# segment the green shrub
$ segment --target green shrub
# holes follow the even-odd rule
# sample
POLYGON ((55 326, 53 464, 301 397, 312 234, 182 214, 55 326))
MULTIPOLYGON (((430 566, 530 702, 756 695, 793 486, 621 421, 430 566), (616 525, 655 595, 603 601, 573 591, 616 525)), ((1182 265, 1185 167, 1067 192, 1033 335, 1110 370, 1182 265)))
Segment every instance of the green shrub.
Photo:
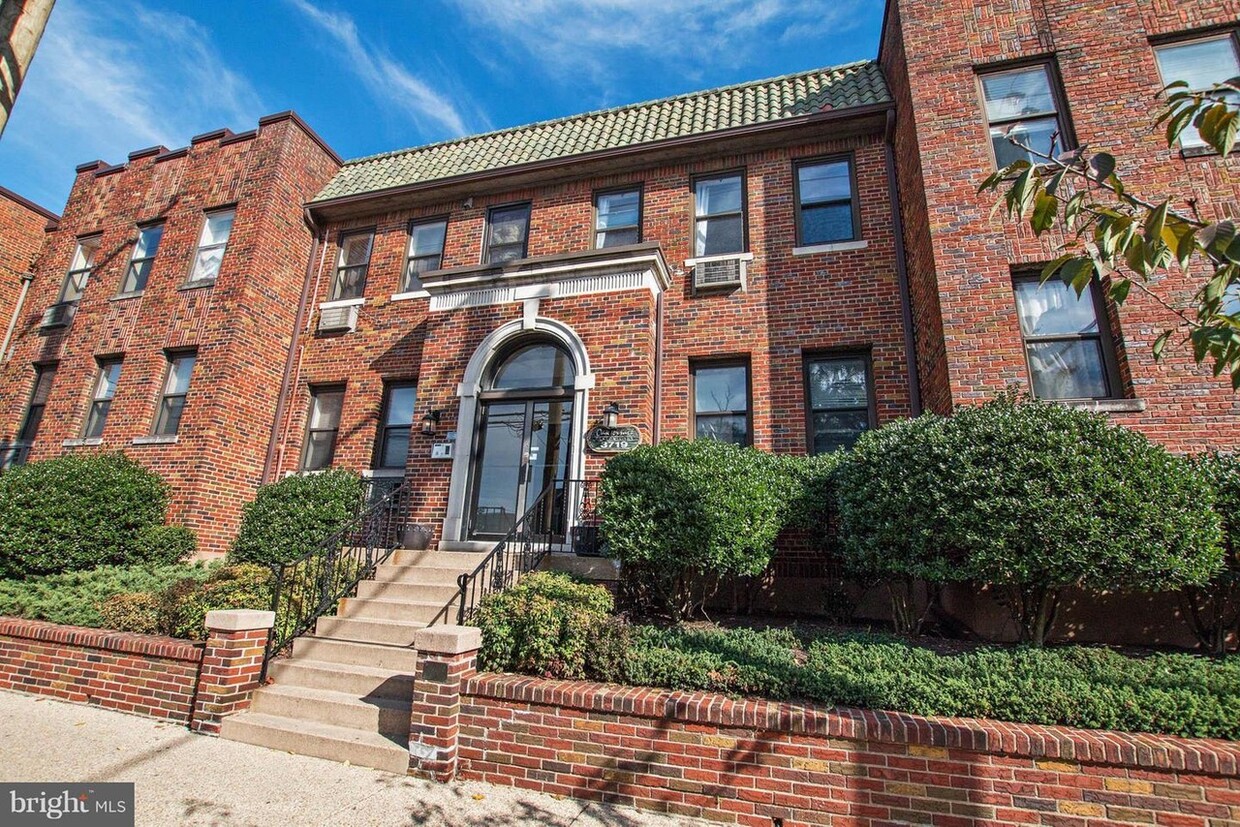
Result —
POLYGON ((776 537, 788 519, 798 487, 786 458, 710 440, 672 440, 617 456, 608 462, 601 479, 600 528, 613 554, 621 560, 625 588, 647 605, 679 617, 693 614, 711 594, 722 577, 759 575, 769 566, 776 537))
POLYGON ((184 579, 204 580, 216 569, 218 565, 201 563, 160 566, 102 566, 95 569, 32 577, 22 580, 0 580, 0 615, 42 620, 56 623, 101 628, 114 628, 105 618, 104 608, 119 595, 138 592, 154 593, 184 579))
POLYGON ((478 625, 482 631, 481 668, 493 671, 518 671, 560 678, 580 678, 586 675, 585 667, 592 631, 606 623, 614 607, 610 593, 604 587, 577 582, 563 573, 535 572, 524 576, 513 588, 486 596, 479 608, 478 625))
POLYGON ((137 539, 138 558, 146 562, 159 565, 168 565, 184 561, 193 556, 197 547, 196 537, 192 530, 184 526, 153 525, 147 527, 140 532, 137 539))
MULTIPOLYGON (((163 524, 168 502, 167 486, 159 476, 120 453, 72 454, 16 467, 0 475, 0 577, 9 578, 145 562, 143 555, 152 550, 142 539, 145 531, 163 524)), ((169 562, 168 558, 160 555, 157 562, 169 562)))
POLYGON ((1214 508, 1222 523, 1223 534, 1224 566, 1205 586, 1191 586, 1186 590, 1187 616, 1194 633, 1203 647, 1212 653, 1221 654, 1230 646, 1240 645, 1240 457, 1222 455, 1216 452, 1199 455, 1191 459, 1195 468, 1211 485, 1215 494, 1214 508))
POLYGON ((330 470, 321 473, 288 477, 260 488, 254 501, 245 506, 239 531, 230 551, 230 558, 235 561, 265 564, 294 562, 314 550, 325 540, 341 529, 358 513, 363 497, 362 480, 355 474, 342 470, 330 470))
POLYGON ((1053 403, 1001 398, 978 407, 964 408, 945 420, 930 415, 864 434, 840 471, 840 511, 846 558, 854 568, 879 576, 923 579, 932 583, 970 579, 1005 587, 1024 639, 1041 645, 1049 633, 1063 588, 1167 590, 1206 582, 1222 564, 1218 518, 1211 509, 1214 494, 1190 465, 1133 431, 1109 424, 1104 417, 1053 403))
POLYGON ((116 595, 98 606, 102 621, 101 626, 113 630, 146 634, 161 634, 160 611, 161 604, 157 594, 146 592, 130 592, 116 595))
POLYGON ((236 609, 270 610, 272 577, 270 570, 260 565, 243 563, 219 566, 205 580, 187 579, 171 585, 157 595, 160 633, 184 639, 199 640, 206 638, 205 617, 209 611, 236 609))

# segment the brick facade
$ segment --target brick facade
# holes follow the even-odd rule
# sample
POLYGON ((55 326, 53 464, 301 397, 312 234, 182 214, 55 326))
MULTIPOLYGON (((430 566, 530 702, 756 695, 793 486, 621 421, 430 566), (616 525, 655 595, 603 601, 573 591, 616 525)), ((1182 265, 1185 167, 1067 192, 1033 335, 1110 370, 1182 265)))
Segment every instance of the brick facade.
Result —
MULTIPOLYGON (((24 276, 30 273, 47 231, 54 226, 59 216, 0 186, 0 339, 4 335, 16 310, 24 276)), ((4 362, 5 354, 0 352, 0 362, 4 362)))
MULTIPOLYGON (((880 58, 898 106, 897 144, 910 271, 919 312, 918 353, 928 405, 939 412, 986 399, 1009 384, 1028 390, 1029 384, 1012 287, 1012 269, 1042 263, 1055 257, 1053 245, 1009 224, 1001 214, 991 217, 994 194, 976 194, 977 185, 993 168, 977 72, 1048 59, 1061 79, 1065 116, 1077 143, 1113 152, 1128 188, 1155 201, 1174 193, 1174 207, 1207 221, 1238 213, 1240 181, 1236 159, 1170 150, 1153 122, 1162 85, 1150 40, 1220 31, 1240 19, 1240 4, 1227 0, 1182 0, 1172 3, 1144 0, 1125 6, 1077 0, 1028 1, 984 0, 961 5, 891 1, 888 6, 880 58)), ((1240 441, 1240 400, 1223 378, 1212 378, 1208 366, 1195 366, 1188 346, 1171 347, 1161 363, 1152 360, 1152 342, 1175 318, 1136 289, 1125 305, 1109 311, 1124 400, 1112 417, 1179 452, 1235 448, 1240 441)), ((1156 289, 1175 303, 1188 303, 1202 273, 1172 273, 1159 278, 1156 289)))

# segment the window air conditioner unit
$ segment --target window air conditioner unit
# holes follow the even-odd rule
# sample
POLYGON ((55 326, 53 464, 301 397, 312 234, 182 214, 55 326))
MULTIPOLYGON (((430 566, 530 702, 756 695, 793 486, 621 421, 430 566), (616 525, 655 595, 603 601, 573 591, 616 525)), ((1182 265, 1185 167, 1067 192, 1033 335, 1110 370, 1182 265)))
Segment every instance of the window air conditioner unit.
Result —
POLYGON ((68 326, 73 321, 77 306, 76 302, 62 302, 49 307, 43 312, 40 328, 52 328, 68 326))
POLYGON ((696 259, 693 266, 693 286, 696 291, 738 287, 744 289, 747 265, 746 257, 738 254, 726 256, 718 256, 696 259))
POLYGON ((317 331, 321 333, 337 331, 353 331, 356 327, 360 308, 356 305, 321 308, 317 331))

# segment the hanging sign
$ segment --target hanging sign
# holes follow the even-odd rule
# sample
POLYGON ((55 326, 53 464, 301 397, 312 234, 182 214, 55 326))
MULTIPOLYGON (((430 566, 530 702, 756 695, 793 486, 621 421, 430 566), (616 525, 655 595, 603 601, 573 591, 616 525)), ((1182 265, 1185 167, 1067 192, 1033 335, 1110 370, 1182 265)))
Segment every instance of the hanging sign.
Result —
POLYGON ((589 431, 586 436, 586 441, 590 450, 595 453, 622 453, 631 451, 641 444, 641 436, 636 426, 627 425, 610 427, 599 425, 589 431))

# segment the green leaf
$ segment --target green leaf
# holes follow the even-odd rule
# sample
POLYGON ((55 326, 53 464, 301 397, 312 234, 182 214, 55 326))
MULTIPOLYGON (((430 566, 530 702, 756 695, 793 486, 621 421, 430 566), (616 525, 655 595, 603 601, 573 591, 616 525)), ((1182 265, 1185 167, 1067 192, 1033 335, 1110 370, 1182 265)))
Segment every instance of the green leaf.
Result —
POLYGON ((1122 304, 1128 297, 1132 284, 1131 279, 1124 278, 1113 282, 1109 291, 1110 297, 1116 304, 1122 304))
POLYGON ((1077 258, 1077 256, 1070 254, 1062 254, 1055 259, 1044 266, 1040 275, 1040 283, 1044 283, 1054 277, 1059 270, 1068 262, 1077 258))
POLYGON ((1049 229, 1054 225, 1058 207, 1058 200, 1052 195, 1048 194, 1044 191, 1039 191, 1035 197, 1035 202, 1031 222, 1031 226, 1036 235, 1040 235, 1049 229))
POLYGON ((1153 354, 1155 361, 1160 360, 1163 352, 1173 332, 1169 329, 1160 334, 1153 344, 1153 354))
POLYGON ((1163 202, 1148 212, 1144 224, 1144 229, 1147 243, 1154 244, 1161 241, 1162 232, 1167 218, 1168 200, 1163 202))
POLYGON ((1094 155, 1090 160, 1090 165, 1093 171, 1095 181, 1100 184, 1105 183, 1114 174, 1116 167, 1116 159, 1109 153, 1101 152, 1094 155))

